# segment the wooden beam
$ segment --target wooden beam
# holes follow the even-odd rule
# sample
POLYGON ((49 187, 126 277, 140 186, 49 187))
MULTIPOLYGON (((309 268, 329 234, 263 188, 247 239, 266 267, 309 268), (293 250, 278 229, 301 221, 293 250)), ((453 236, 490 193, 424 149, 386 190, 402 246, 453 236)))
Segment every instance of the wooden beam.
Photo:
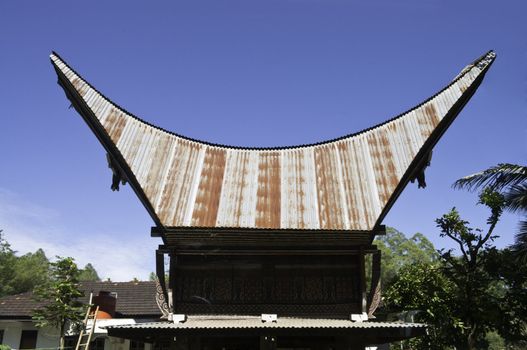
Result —
POLYGON ((360 280, 361 304, 361 312, 366 313, 367 311, 367 299, 366 288, 365 267, 365 251, 363 247, 361 247, 359 257, 360 280))

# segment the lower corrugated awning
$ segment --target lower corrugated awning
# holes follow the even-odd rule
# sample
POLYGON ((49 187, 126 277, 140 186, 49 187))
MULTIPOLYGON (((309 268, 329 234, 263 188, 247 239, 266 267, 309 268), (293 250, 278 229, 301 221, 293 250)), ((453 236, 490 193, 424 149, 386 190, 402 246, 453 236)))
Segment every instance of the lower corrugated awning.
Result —
POLYGON ((294 335, 327 336, 349 336, 358 337, 373 343, 389 342, 419 336, 426 333, 426 325, 417 323, 383 322, 353 322, 348 320, 338 319, 303 318, 278 317, 277 322, 263 322, 260 317, 252 316, 189 316, 184 323, 160 322, 139 323, 128 325, 118 325, 106 327, 110 336, 118 337, 147 342, 152 342, 160 339, 178 336, 230 336, 285 335, 290 336, 294 335))

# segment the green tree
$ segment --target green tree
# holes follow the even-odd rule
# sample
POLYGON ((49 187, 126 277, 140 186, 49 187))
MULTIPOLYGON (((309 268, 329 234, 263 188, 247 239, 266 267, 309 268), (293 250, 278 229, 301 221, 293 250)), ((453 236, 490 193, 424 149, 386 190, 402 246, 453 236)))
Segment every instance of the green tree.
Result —
POLYGON ((43 250, 39 249, 34 253, 28 253, 19 257, 16 256, 16 252, 12 250, 10 245, 2 236, 0 230, 0 296, 11 295, 25 292, 32 291, 35 286, 44 283, 48 276, 48 260, 43 250))
MULTIPOLYGON (((488 188, 503 194, 505 199, 504 208, 509 211, 521 214, 524 218, 527 217, 527 167, 514 164, 499 164, 481 172, 467 176, 455 182, 454 187, 472 190, 488 188)), ((513 250, 517 252, 518 256, 523 262, 527 262, 527 220, 525 219, 520 221, 513 250)))
POLYGON ((444 272, 447 277, 456 287, 457 303, 459 307, 456 311, 456 315, 462 320, 465 334, 465 344, 456 344, 463 348, 476 349, 477 344, 483 340, 486 334, 492 327, 495 320, 501 316, 501 310, 489 287, 493 280, 484 267, 489 251, 493 248, 491 243, 496 237, 492 235, 503 211, 504 199, 502 195, 489 189, 485 189, 480 194, 478 203, 487 206, 490 210, 490 214, 487 220, 488 227, 485 233, 482 229, 475 229, 469 226, 469 222, 462 219, 455 208, 435 221, 440 229, 442 237, 447 237, 457 243, 461 256, 453 256, 453 250, 441 251, 441 257, 444 267, 444 272))
POLYGON ((499 249, 491 249, 487 254, 485 261, 485 269, 493 281, 490 288, 493 297, 500 306, 502 317, 498 317, 495 321, 495 328, 497 332, 504 340, 508 349, 523 349, 527 348, 527 265, 523 264, 518 264, 515 258, 515 253, 509 249, 497 250, 499 249))
POLYGON ((415 315, 406 321, 422 322, 429 325, 427 335, 405 341, 401 344, 396 344, 393 348, 402 347, 408 349, 420 349, 441 350, 449 348, 445 344, 459 343, 452 339, 460 339, 462 335, 462 321, 454 314, 457 308, 456 291, 455 285, 443 274, 440 263, 435 263, 417 262, 419 263, 408 264, 402 267, 392 283, 384 293, 384 300, 387 308, 394 311, 406 310, 406 315, 415 315))
POLYGON ((51 263, 50 278, 49 282, 36 288, 34 294, 37 301, 44 302, 44 306, 33 311, 33 319, 38 327, 53 327, 58 329, 60 333, 60 349, 64 349, 64 340, 67 325, 74 326, 82 322, 84 313, 82 305, 78 300, 83 294, 78 287, 78 281, 79 271, 72 257, 63 258, 58 256, 56 261, 51 263))
POLYGON ((384 286, 388 286, 398 273, 401 268, 407 265, 422 262, 424 263, 438 261, 439 255, 431 242, 421 233, 415 233, 412 237, 408 238, 402 233, 394 228, 388 227, 386 231, 386 235, 376 237, 373 244, 377 245, 382 254, 382 260, 381 279, 384 286))
POLYGON ((157 275, 153 272, 152 271, 149 275, 149 281, 156 281, 157 279, 157 275))
POLYGON ((14 265, 15 273, 10 283, 13 290, 13 294, 16 294, 31 291, 38 285, 46 283, 49 277, 49 261, 42 249, 38 249, 35 253, 28 253, 16 258, 14 265))
POLYGON ((13 294, 13 287, 11 282, 15 274, 14 264, 16 259, 15 254, 10 245, 3 237, 1 229, 0 232, 0 297, 7 295, 13 294))
POLYGON ((79 278, 78 276, 79 281, 99 281, 101 280, 97 272, 91 263, 87 263, 84 268, 79 271, 79 278))

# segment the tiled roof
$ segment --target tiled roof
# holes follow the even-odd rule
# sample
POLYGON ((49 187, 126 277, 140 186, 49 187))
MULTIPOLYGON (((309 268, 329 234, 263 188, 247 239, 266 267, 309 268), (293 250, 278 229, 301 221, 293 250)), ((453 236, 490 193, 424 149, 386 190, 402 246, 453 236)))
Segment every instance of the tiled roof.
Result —
POLYGON ((279 148, 245 148, 219 145, 195 140, 153 126, 123 109, 100 93, 54 53, 50 57, 67 96, 110 154, 109 162, 114 172, 114 190, 118 185, 119 179, 128 181, 159 227, 174 227, 292 229, 370 231, 377 227, 409 181, 418 178, 420 185, 424 186, 424 179, 419 175, 429 162, 430 152, 441 136, 476 90, 495 57, 494 52, 489 52, 465 68, 447 87, 414 108, 380 125, 337 139, 314 144, 279 148))
MULTIPOLYGON (((82 282, 79 287, 86 295, 80 300, 84 303, 88 302, 90 291, 93 295, 97 295, 99 291, 105 291, 117 293, 116 313, 116 317, 156 317, 160 316, 160 312, 155 300, 155 293, 156 289, 155 282, 146 281, 148 282, 82 282)), ((31 317, 32 310, 41 305, 32 299, 32 293, 29 292, 16 295, 0 298, 0 318, 26 318, 31 317)))
POLYGON ((97 295, 99 291, 107 291, 117 293, 117 297, 116 312, 123 316, 145 316, 149 315, 160 316, 160 311, 155 301, 156 289, 156 284, 152 281, 144 281, 142 282, 82 282, 81 287, 85 292, 85 296, 83 302, 88 302, 89 293, 93 291, 93 295, 97 295))
POLYGON ((39 303, 33 300, 31 292, 28 292, 15 295, 7 296, 0 298, 0 318, 11 318, 26 317, 30 317, 32 310, 42 305, 44 303, 39 303))

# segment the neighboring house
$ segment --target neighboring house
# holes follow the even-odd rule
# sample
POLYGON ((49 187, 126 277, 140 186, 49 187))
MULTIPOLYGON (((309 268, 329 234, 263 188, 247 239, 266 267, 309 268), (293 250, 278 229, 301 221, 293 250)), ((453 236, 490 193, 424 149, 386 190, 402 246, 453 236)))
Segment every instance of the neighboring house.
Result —
MULTIPOLYGON (((81 301, 87 304, 91 292, 95 297, 101 292, 108 292, 116 298, 115 311, 112 318, 104 319, 98 319, 92 341, 91 350, 151 350, 151 345, 113 337, 108 337, 107 332, 103 327, 110 325, 134 324, 159 320, 161 315, 155 299, 156 291, 155 282, 81 282, 80 288, 85 294, 81 301)), ((36 327, 31 317, 33 310, 42 305, 33 299, 33 293, 29 292, 0 298, 0 344, 8 345, 13 349, 54 349, 58 347, 59 341, 59 334, 57 330, 46 328, 40 329, 36 327)), ((73 335, 66 338, 66 346, 74 349, 77 341, 77 336, 73 335)))

